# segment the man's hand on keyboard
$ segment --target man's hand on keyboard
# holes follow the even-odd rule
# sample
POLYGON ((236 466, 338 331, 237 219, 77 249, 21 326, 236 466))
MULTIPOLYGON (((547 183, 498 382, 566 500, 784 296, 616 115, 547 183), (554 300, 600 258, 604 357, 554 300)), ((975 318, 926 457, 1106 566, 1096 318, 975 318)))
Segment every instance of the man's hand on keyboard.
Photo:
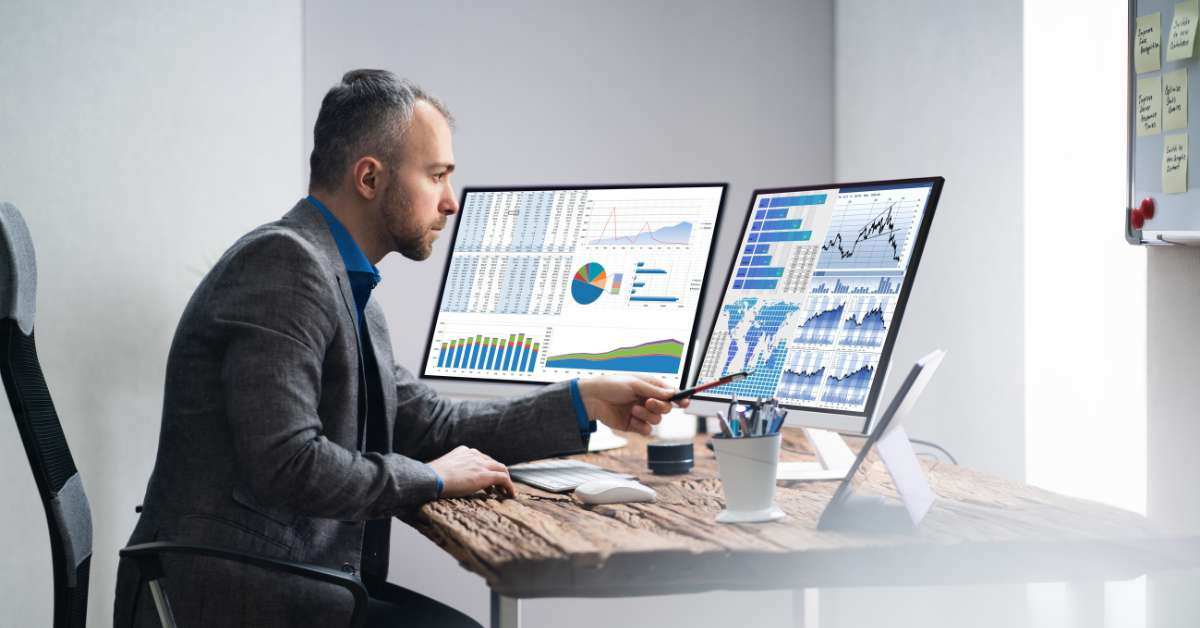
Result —
POLYGON ((443 479, 443 489, 440 497, 448 498, 465 496, 493 486, 509 497, 515 496, 515 488, 508 472, 507 467, 475 449, 463 446, 459 446, 443 456, 429 463, 436 473, 443 479))
MULTIPOLYGON (((605 376, 579 380, 580 393, 589 416, 604 423, 613 429, 637 432, 647 436, 651 433, 651 426, 660 423, 661 415, 671 411, 672 405, 667 400, 678 391, 653 377, 636 375, 623 376, 605 376)), ((676 404, 680 407, 686 407, 688 402, 684 400, 676 404)))

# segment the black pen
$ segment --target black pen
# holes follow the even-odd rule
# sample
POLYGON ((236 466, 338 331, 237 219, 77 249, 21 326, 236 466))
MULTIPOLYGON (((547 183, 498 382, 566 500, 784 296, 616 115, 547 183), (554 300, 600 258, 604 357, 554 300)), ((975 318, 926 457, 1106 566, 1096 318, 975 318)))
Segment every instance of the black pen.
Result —
POLYGON ((739 380, 749 376, 752 372, 741 371, 737 373, 731 374, 710 382, 703 384, 681 391, 670 397, 668 401, 673 402, 687 398, 705 390, 739 380))

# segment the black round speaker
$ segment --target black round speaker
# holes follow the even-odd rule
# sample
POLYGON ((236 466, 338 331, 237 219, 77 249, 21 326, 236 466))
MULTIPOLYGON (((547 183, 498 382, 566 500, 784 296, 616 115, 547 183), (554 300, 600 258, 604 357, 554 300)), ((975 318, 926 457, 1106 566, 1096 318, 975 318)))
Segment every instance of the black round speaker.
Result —
POLYGON ((648 465, 651 471, 657 474, 668 475, 688 473, 694 466, 693 442, 689 441, 658 441, 647 443, 647 455, 648 465))

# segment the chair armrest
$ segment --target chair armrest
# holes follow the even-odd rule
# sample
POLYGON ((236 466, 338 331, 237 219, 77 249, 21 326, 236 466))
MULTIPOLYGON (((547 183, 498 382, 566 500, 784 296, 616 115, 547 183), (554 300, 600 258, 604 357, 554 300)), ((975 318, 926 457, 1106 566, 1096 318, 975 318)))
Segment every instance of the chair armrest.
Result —
POLYGON ((283 560, 208 546, 163 542, 150 542, 127 547, 119 551, 120 557, 132 559, 138 564, 143 580, 155 580, 165 576, 159 558, 161 554, 170 553, 185 554, 223 559, 305 577, 338 586, 348 591, 354 597, 354 606, 350 626, 358 628, 364 624, 368 595, 367 589, 360 579, 336 570, 309 564, 283 560))

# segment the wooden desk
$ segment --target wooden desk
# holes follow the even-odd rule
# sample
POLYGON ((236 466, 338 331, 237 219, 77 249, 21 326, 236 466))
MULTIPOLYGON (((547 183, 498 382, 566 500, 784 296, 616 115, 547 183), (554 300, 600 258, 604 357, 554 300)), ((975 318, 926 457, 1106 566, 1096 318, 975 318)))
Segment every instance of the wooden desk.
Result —
MULTIPOLYGON (((632 435, 628 447, 578 457, 606 468, 633 474, 658 492, 658 502, 584 507, 569 494, 552 494, 518 483, 518 498, 503 500, 483 495, 428 503, 410 524, 455 557, 467 569, 485 578, 492 591, 492 625, 507 628, 518 625, 520 598, 629 596, 745 589, 799 591, 797 614, 802 616, 803 588, 1055 581, 1107 581, 1134 578, 1146 572, 1200 566, 1200 535, 1164 532, 1149 525, 1144 517, 1121 509, 1067 497, 948 464, 924 463, 938 500, 917 532, 905 535, 818 531, 815 524, 837 485, 835 481, 779 483, 776 500, 788 517, 774 523, 725 525, 713 520, 724 504, 713 453, 703 446, 707 435, 696 438, 696 469, 684 476, 656 476, 646 469, 644 439, 632 435)), ((811 460, 802 432, 786 429, 784 460, 811 460)), ((894 494, 885 471, 869 479, 874 490, 894 494)))

